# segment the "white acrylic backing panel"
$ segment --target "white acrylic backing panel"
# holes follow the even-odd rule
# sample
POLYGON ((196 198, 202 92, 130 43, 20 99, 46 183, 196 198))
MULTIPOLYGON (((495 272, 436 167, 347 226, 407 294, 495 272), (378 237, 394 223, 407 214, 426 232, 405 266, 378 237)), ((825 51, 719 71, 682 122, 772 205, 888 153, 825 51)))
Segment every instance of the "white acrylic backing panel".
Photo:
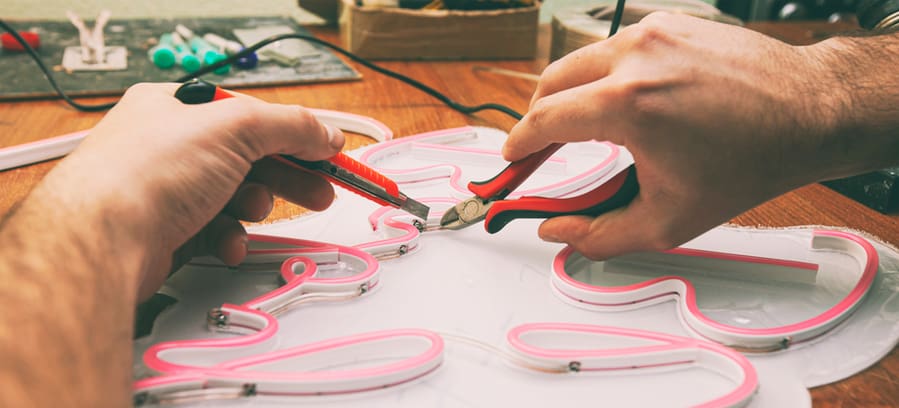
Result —
MULTIPOLYGON (((284 406, 297 404, 334 407, 359 406, 535 407, 600 403, 609 406, 686 406, 700 404, 735 387, 733 382, 700 366, 678 370, 639 370, 604 373, 551 374, 528 371, 452 337, 467 336, 506 350, 506 332, 521 324, 539 322, 562 322, 640 329, 689 337, 673 300, 627 311, 596 311, 570 305, 553 292, 550 283, 550 264, 562 246, 541 242, 536 236, 537 220, 516 220, 496 235, 488 235, 480 225, 460 231, 430 231, 422 234, 414 251, 395 259, 382 261, 378 287, 361 298, 346 301, 304 304, 278 317, 279 331, 269 348, 281 349, 359 333, 402 328, 419 328, 447 334, 443 363, 438 369, 416 381, 383 390, 326 397, 259 397, 228 402, 216 401, 203 406, 284 406)), ((688 243, 688 247, 817 263, 822 265, 817 285, 772 283, 766 293, 764 281, 733 280, 725 276, 688 276, 696 286, 698 305, 712 319, 753 328, 799 320, 837 301, 847 290, 846 274, 858 272, 846 254, 810 252, 811 229, 761 230, 718 228, 688 243)), ((868 297, 850 318, 824 336, 780 352, 747 355, 758 372, 760 389, 749 405, 761 407, 797 407, 810 405, 806 388, 842 379, 872 364, 888 352, 899 338, 898 253, 885 245, 872 241, 880 256, 880 272, 868 297)), ((158 342, 193 338, 227 338, 235 335, 206 331, 206 311, 226 303, 242 303, 278 287, 277 268, 251 272, 212 266, 188 266, 170 279, 167 287, 180 301, 161 315, 152 334, 135 342, 135 378, 150 375, 139 359, 149 346, 158 342)), ((396 235, 388 227, 372 233, 368 217, 378 206, 341 189, 332 208, 324 212, 281 223, 252 227, 252 232, 352 245, 396 235)), ((532 179, 522 189, 533 188, 587 169, 610 150, 603 145, 568 145, 556 155, 565 159, 532 179)), ((457 154, 447 160, 464 170, 461 183, 491 176, 504 164, 498 157, 466 162, 457 154)), ((441 177, 400 186, 411 197, 459 197, 441 177)), ((402 170, 436 164, 434 154, 419 157, 411 150, 386 157, 376 164, 402 170)), ((505 135, 497 130, 476 128, 477 136, 464 142, 475 147, 498 150, 505 135)), ((635 273, 656 276, 671 272, 648 267, 635 273)), ((451 204, 435 204, 435 210, 440 213, 451 204)), ((235 357, 224 354, 212 358, 222 361, 235 357)), ((333 361, 337 364, 369 364, 365 362, 333 361)), ((621 338, 609 342, 620 347, 621 338)), ((632 276, 617 274, 627 282, 632 276)))

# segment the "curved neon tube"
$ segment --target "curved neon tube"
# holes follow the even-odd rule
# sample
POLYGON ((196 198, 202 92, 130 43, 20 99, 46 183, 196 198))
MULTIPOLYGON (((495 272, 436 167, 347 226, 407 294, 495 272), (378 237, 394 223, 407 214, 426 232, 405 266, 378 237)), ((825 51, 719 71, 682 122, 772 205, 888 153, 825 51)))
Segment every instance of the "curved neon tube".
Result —
POLYGON ((379 262, 369 254, 356 248, 281 237, 251 234, 249 238, 251 246, 255 243, 276 244, 278 248, 250 249, 245 264, 251 264, 260 259, 270 262, 272 256, 284 259, 279 271, 286 284, 241 305, 224 304, 216 313, 226 319, 226 326, 247 330, 252 333, 233 338, 186 340, 164 342, 153 345, 144 353, 144 362, 148 368, 164 373, 175 373, 199 369, 203 366, 173 363, 165 357, 178 351, 229 348, 244 348, 248 350, 256 350, 268 348, 278 330, 278 322, 271 313, 288 305, 292 300, 311 293, 344 293, 348 296, 360 296, 376 286, 380 269, 379 262), (339 261, 341 256, 348 256, 366 264, 365 270, 352 276, 333 278, 318 278, 314 276, 317 269, 315 261, 309 258, 325 254, 329 260, 339 261), (300 274, 297 269, 304 269, 300 274))
MULTIPOLYGON (((858 282, 841 301, 818 315, 797 323, 776 327, 758 329, 733 326, 715 321, 707 317, 697 306, 694 286, 689 280, 676 276, 665 276, 630 285, 611 287, 596 286, 577 281, 564 269, 570 257, 579 256, 569 247, 563 249, 555 258, 552 265, 552 284, 557 293, 579 303, 606 308, 627 308, 674 295, 678 296, 681 319, 686 327, 702 336, 720 343, 760 351, 777 350, 818 336, 833 328, 853 312, 870 289, 878 270, 878 254, 870 243, 857 235, 837 231, 815 230, 811 244, 814 250, 824 250, 841 251, 853 257, 859 265, 858 282)), ((812 267, 808 264, 775 259, 691 250, 676 250, 672 252, 695 256, 714 257, 742 262, 779 264, 794 267, 812 267)))
MULTIPOLYGON (((133 391, 144 401, 154 402, 166 398, 167 394, 188 390, 229 387, 245 389, 247 384, 252 384, 253 394, 291 395, 295 396, 333 394, 360 392, 401 384, 424 376, 438 368, 443 359, 444 342, 440 336, 427 330, 411 329, 396 329, 337 338, 247 357, 239 358, 218 364, 172 375, 150 378, 134 382, 133 391), (315 357, 315 354, 362 347, 366 356, 378 355, 379 349, 384 349, 387 355, 395 355, 396 350, 409 351, 410 347, 421 349, 398 361, 381 363, 377 365, 354 369, 267 371, 264 366, 303 357, 315 357)), ((233 397, 249 396, 237 394, 233 397)))
MULTIPOLYGON (((355 247, 366 251, 376 256, 385 256, 381 259, 401 256, 418 250, 420 235, 424 231, 402 219, 408 219, 408 215, 404 212, 391 207, 384 206, 377 209, 369 215, 368 220, 373 230, 378 230, 382 225, 394 231, 399 231, 402 235, 358 244, 355 247)), ((458 200, 446 198, 423 198, 418 200, 434 208, 433 204, 444 204, 448 207, 457 204, 458 200)), ((439 221, 443 213, 439 211, 432 211, 429 220, 425 220, 425 226, 439 221)))
POLYGON ((627 370, 667 366, 683 366, 687 368, 699 365, 723 375, 738 385, 725 395, 696 406, 701 408, 743 406, 754 396, 758 388, 758 378, 754 368, 745 356, 724 346, 704 341, 660 333, 631 329, 581 324, 559 323, 531 323, 515 327, 508 332, 507 340, 511 349, 534 364, 550 367, 569 367, 571 371, 598 371, 627 370), (573 349, 547 348, 529 344, 524 338, 538 332, 570 333, 608 335, 653 341, 652 345, 606 349, 573 349))

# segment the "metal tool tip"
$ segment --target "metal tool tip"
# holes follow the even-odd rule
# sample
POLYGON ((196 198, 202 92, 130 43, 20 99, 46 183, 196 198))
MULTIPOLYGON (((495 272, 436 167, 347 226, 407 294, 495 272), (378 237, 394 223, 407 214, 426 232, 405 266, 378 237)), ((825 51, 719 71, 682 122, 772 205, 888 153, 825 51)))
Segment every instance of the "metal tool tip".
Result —
POLYGON ((406 198, 400 208, 405 211, 424 220, 427 220, 430 209, 429 207, 417 201, 410 198, 406 198))
POLYGON ((455 207, 452 207, 444 213, 444 214, 441 218, 440 223, 441 227, 446 227, 452 224, 455 224, 459 222, 459 217, 455 207))

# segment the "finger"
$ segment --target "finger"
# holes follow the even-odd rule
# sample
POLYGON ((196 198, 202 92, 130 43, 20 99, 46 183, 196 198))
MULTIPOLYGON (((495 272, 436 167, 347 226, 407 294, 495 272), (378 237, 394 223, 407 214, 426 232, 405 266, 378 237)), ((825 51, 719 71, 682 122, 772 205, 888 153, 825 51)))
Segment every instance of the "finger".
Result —
POLYGON ((530 102, 529 109, 533 107, 537 100, 546 96, 551 95, 563 90, 583 85, 600 79, 608 75, 611 70, 612 63, 616 56, 615 49, 606 41, 599 41, 576 50, 555 61, 545 68, 541 75, 535 92, 530 102))
POLYGON ((295 167, 272 158, 265 158, 256 162, 246 179, 265 184, 275 194, 289 201, 314 211, 320 211, 326 209, 334 199, 334 190, 330 183, 322 177, 300 170, 295 167))
POLYGON ((601 79, 614 73, 618 62, 630 54, 651 46, 656 43, 671 43, 677 41, 677 38, 691 38, 697 30, 696 25, 720 24, 678 13, 673 14, 658 10, 646 16, 637 24, 633 24, 623 28, 615 35, 575 50, 549 65, 542 73, 536 90, 531 100, 531 107, 541 98, 567 89, 577 87, 601 79))
POLYGON ((538 231, 539 236, 546 241, 567 243, 584 256, 593 260, 603 260, 616 256, 631 252, 669 249, 680 243, 667 235, 665 216, 654 212, 653 207, 648 205, 638 196, 628 207, 620 208, 595 218, 586 216, 566 216, 549 219, 542 224, 538 231))
POLYGON ((172 271, 175 271, 195 257, 208 255, 215 256, 227 265, 237 265, 245 258, 247 250, 247 235, 243 226, 234 218, 226 214, 219 214, 197 234, 175 251, 172 267, 172 271))
POLYGON ((248 241, 246 231, 239 221, 227 215, 221 214, 214 219, 201 234, 206 233, 209 235, 205 238, 207 242, 208 254, 215 256, 227 265, 232 266, 239 264, 246 256, 248 248, 248 241))
POLYGON ((629 97, 629 92, 626 87, 616 85, 612 76, 603 80, 569 89, 541 98, 527 114, 511 130, 503 148, 503 157, 509 161, 516 161, 553 143, 563 143, 590 140, 608 140, 619 144, 623 144, 616 127, 628 122, 619 111, 629 97))
POLYGON ((271 212, 274 202, 272 194, 268 187, 263 184, 251 182, 245 182, 239 186, 234 195, 226 206, 224 212, 229 215, 237 219, 247 221, 261 221, 271 212))
POLYGON ((190 107, 197 109, 196 116, 209 123, 223 128, 221 132, 210 133, 211 143, 222 143, 240 155, 249 162, 254 162, 266 156, 276 154, 286 154, 293 155, 305 160, 324 160, 337 154, 343 146, 345 138, 339 129, 319 122, 312 113, 300 106, 292 105, 271 104, 251 98, 230 98, 210 103, 190 107))
POLYGON ((306 108, 296 105, 271 104, 252 97, 228 90, 235 97, 204 104, 185 106, 173 96, 181 84, 169 83, 141 83, 130 87, 120 105, 137 105, 144 109, 167 107, 192 110, 198 128, 210 129, 200 134, 215 146, 223 146, 240 155, 248 162, 253 162, 265 156, 275 154, 291 154, 306 160, 322 160, 334 156, 343 146, 345 138, 340 129, 320 123, 306 108))

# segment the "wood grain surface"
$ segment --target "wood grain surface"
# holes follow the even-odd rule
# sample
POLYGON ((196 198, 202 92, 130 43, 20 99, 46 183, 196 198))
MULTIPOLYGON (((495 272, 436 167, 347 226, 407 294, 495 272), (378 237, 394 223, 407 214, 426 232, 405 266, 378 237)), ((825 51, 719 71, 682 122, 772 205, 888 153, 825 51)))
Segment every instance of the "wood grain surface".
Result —
MULTIPOLYGON (((379 119, 392 128, 398 137, 415 133, 470 124, 510 129, 515 121, 499 113, 489 112, 468 116, 453 111, 432 98, 395 80, 351 63, 363 74, 363 80, 349 83, 316 84, 242 90, 247 93, 271 102, 290 103, 367 115, 379 119)), ((894 245, 899 245, 899 216, 877 213, 818 184, 802 188, 770 201, 735 218, 733 223, 750 226, 828 225, 853 228, 871 233, 894 245)), ((538 74, 546 64, 546 58, 536 60, 452 62, 384 62, 383 66, 396 70, 430 85, 458 101, 467 104, 490 102, 503 103, 523 113, 536 84, 527 80, 471 70, 473 65, 487 65, 538 74)), ((0 103, 0 148, 89 128, 101 119, 102 114, 78 112, 59 101, 0 103)), ((894 349, 890 355, 874 366, 846 380, 810 390, 816 407, 899 407, 899 353, 894 349)), ((56 160, 0 172, 0 215, 5 214, 55 165, 56 160)), ((851 27, 820 24, 793 24, 769 23, 749 26, 793 43, 809 43, 822 39, 834 31, 851 27)), ((302 213, 302 209, 279 200, 269 221, 292 217, 302 213)), ((337 31, 328 27, 312 30, 323 39, 337 41, 337 31)), ((373 142, 362 136, 350 137, 348 149, 373 142)), ((540 39, 542 55, 547 55, 548 30, 543 29, 540 39)), ((111 98, 92 98, 84 102, 107 101, 111 98)))

